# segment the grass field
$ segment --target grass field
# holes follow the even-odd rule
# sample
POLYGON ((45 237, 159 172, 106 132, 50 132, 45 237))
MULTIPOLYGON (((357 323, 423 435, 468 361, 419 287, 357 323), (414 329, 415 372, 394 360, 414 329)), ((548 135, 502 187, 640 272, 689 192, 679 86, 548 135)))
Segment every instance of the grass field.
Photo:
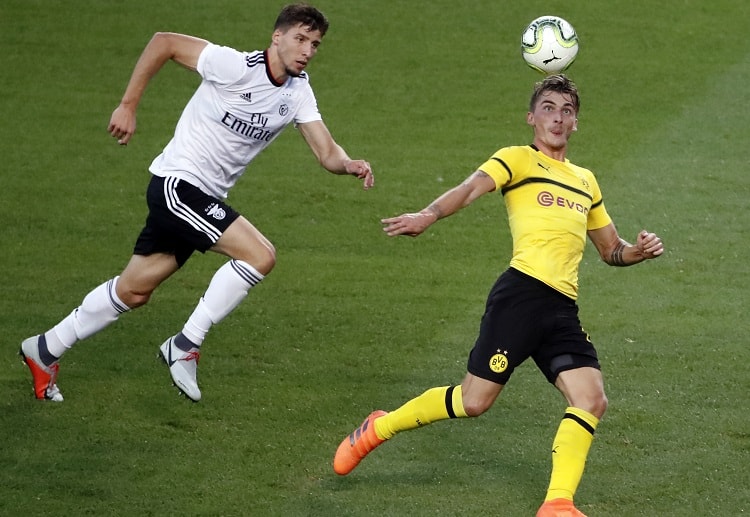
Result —
POLYGON ((156 30, 184 32, 243 49, 265 48, 281 2, 210 1, 4 0, 0 4, 0 145, 3 294, 0 305, 0 516, 41 515, 464 516, 532 516, 544 495, 549 474, 549 448, 565 404, 530 363, 520 368, 494 408, 480 419, 446 422, 400 436, 380 449, 347 478, 337 477, 329 465, 338 442, 374 408, 392 409, 429 387, 461 381, 487 291, 509 260, 510 242, 501 196, 488 196, 416 239, 386 239, 378 219, 422 207, 475 169, 499 147, 531 141, 524 119, 531 86, 539 77, 522 63, 518 48, 522 27, 540 14, 559 14, 573 23, 581 37, 581 53, 569 73, 582 90, 582 112, 569 157, 596 172, 610 213, 627 240, 644 227, 660 234, 668 247, 664 257, 631 269, 608 268, 588 248, 581 269, 581 318, 600 352, 610 403, 590 455, 576 503, 588 516, 741 516, 750 514, 750 358, 747 317, 750 270, 747 265, 747 86, 750 82, 749 3, 724 0, 562 2, 320 0, 317 4, 330 18, 331 28, 309 72, 327 125, 352 156, 368 158, 376 173, 376 188, 364 193, 355 181, 326 174, 291 128, 251 166, 228 200, 263 231, 278 247, 278 267, 207 339, 199 374, 205 398, 195 405, 178 396, 156 354, 159 343, 180 328, 223 258, 198 255, 156 293, 151 303, 74 348, 64 359, 59 383, 67 400, 58 406, 33 400, 28 371, 16 355, 21 339, 55 325, 94 287, 122 270, 144 218, 147 165, 168 141, 180 111, 197 84, 197 77, 171 64, 152 82, 139 110, 138 132, 129 147, 117 147, 105 129, 142 47, 156 30))

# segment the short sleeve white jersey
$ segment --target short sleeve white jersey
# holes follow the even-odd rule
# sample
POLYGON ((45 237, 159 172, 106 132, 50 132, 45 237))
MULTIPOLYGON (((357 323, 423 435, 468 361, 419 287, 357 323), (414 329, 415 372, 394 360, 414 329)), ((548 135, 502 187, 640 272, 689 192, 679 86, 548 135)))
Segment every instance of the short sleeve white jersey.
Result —
POLYGON ((303 72, 299 77, 289 77, 283 85, 275 81, 268 67, 266 51, 243 52, 209 43, 198 57, 197 70, 203 80, 181 114, 173 137, 161 153, 153 161, 149 170, 156 176, 173 176, 187 181, 210 195, 224 199, 250 162, 279 135, 287 125, 322 120, 307 74, 303 72))

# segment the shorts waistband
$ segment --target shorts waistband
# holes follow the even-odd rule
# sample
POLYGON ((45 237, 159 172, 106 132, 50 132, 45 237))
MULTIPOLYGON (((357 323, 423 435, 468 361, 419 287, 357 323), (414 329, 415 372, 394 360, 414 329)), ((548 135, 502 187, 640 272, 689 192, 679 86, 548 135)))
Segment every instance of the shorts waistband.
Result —
POLYGON ((506 271, 508 274, 533 284, 546 291, 559 297, 563 300, 574 303, 577 302, 572 298, 552 287, 540 280, 532 276, 518 270, 510 266, 506 271))

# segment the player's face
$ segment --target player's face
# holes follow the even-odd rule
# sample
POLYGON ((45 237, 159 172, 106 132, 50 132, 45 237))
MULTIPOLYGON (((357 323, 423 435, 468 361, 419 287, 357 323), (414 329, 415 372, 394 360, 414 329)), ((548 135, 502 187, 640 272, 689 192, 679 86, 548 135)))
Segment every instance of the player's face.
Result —
POLYGON ((535 142, 538 147, 542 146, 554 151, 565 151, 570 136, 577 128, 577 115, 570 95, 554 92, 545 92, 539 98, 533 111, 527 114, 527 123, 534 127, 535 142))
POLYGON ((275 73, 282 73, 286 75, 295 77, 299 76, 306 67, 310 61, 315 55, 323 37, 319 30, 309 31, 309 27, 299 24, 290 28, 285 32, 277 29, 273 34, 273 41, 279 61, 278 66, 280 70, 274 70, 275 73))

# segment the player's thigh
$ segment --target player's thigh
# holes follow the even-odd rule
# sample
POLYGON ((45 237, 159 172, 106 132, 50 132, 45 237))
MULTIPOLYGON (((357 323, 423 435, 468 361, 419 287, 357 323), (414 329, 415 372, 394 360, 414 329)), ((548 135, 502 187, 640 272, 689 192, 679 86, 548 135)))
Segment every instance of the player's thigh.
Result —
POLYGON ((245 217, 240 216, 226 229, 216 243, 210 248, 211 250, 248 263, 264 275, 270 272, 275 264, 275 249, 272 243, 253 225, 245 217))

